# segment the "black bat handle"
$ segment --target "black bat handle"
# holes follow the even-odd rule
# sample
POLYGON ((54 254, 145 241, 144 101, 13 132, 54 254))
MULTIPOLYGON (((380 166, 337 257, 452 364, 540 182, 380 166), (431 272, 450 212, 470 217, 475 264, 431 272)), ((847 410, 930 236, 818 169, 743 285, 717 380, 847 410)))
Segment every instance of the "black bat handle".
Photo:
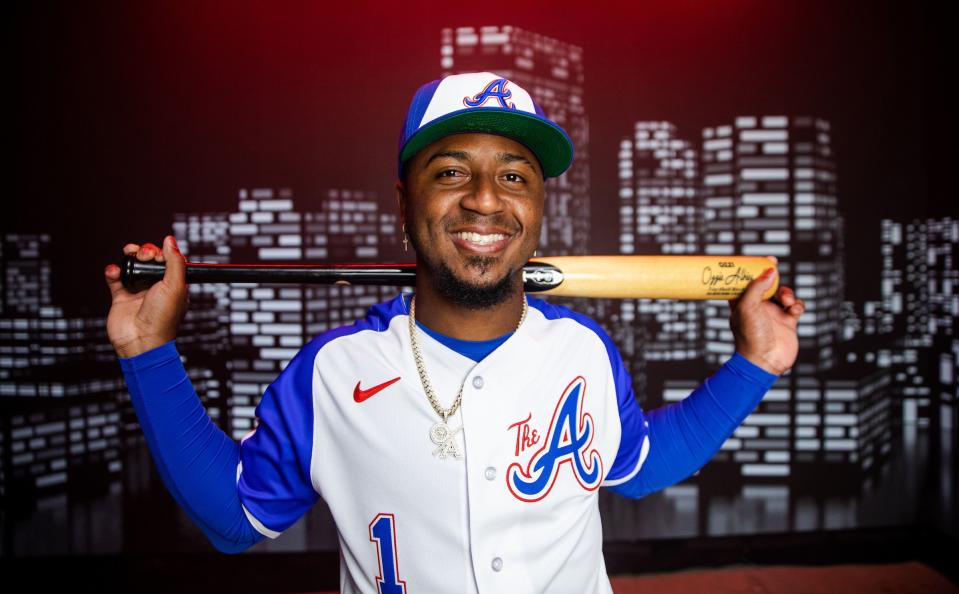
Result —
MULTIPOLYGON (((271 276, 277 278, 276 282, 283 282, 282 271, 271 273, 256 267, 232 266, 221 266, 202 263, 196 263, 186 262, 185 274, 187 283, 219 282, 269 282, 271 276)), ((130 292, 138 292, 146 289, 163 279, 166 269, 165 263, 153 261, 139 261, 134 255, 125 255, 120 264, 122 285, 130 292)))
MULTIPOLYGON (((391 286, 415 286, 415 264, 312 265, 308 264, 225 264, 186 262, 185 277, 187 283, 275 283, 376 285, 391 286)), ((128 254, 121 262, 121 282, 128 291, 137 292, 148 288, 163 278, 166 269, 164 263, 153 261, 143 262, 128 254)))
POLYGON ((142 262, 132 255, 125 255, 121 261, 120 266, 120 279, 122 284, 128 291, 136 293, 148 288, 163 278, 165 271, 165 264, 163 263, 154 261, 142 262))

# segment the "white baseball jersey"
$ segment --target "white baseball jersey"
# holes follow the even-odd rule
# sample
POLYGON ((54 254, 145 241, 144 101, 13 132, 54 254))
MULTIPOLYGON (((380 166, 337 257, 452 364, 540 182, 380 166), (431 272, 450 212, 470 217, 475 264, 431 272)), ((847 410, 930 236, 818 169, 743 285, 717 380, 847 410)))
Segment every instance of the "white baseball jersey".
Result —
POLYGON ((450 441, 436 440, 430 429, 441 420, 426 397, 412 356, 407 303, 401 295, 370 310, 365 320, 320 335, 303 348, 267 390, 257 410, 258 428, 241 442, 237 489, 248 519, 261 534, 275 538, 323 496, 332 513, 340 536, 342 592, 611 592, 603 558, 598 487, 626 482, 640 470, 649 450, 648 425, 635 399, 620 357, 608 336, 589 318, 530 297, 527 318, 514 334, 478 363, 446 347, 419 329, 417 337, 429 377, 442 407, 449 408, 463 385, 462 406, 448 421, 450 441))

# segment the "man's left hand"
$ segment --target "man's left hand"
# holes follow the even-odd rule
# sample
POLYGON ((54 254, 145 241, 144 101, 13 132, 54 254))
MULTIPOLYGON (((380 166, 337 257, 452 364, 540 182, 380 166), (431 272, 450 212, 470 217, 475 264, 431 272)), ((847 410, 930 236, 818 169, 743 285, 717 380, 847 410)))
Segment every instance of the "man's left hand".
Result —
POLYGON ((775 268, 770 268, 751 282, 739 298, 730 301, 730 326, 735 338, 736 351, 753 363, 771 373, 780 375, 792 367, 796 359, 798 350, 797 324, 805 308, 804 301, 796 297, 792 289, 780 285, 773 300, 763 300, 762 295, 773 283, 778 273, 775 268))

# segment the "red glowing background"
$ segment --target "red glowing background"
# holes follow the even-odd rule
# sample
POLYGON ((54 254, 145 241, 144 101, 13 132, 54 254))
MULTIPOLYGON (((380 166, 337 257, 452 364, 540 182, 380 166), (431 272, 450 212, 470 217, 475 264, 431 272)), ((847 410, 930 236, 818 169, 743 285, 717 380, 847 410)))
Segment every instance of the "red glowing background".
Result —
POLYGON ((376 191, 384 205, 392 201, 397 133, 411 94, 420 84, 439 76, 440 30, 445 27, 511 24, 583 47, 590 132, 593 253, 615 253, 616 149, 636 120, 669 119, 693 139, 702 128, 745 114, 811 114, 832 122, 839 175, 839 201, 847 221, 847 257, 865 265, 849 272, 848 297, 858 299, 856 284, 873 270, 879 218, 945 215, 947 123, 944 73, 937 68, 946 20, 936 8, 909 3, 727 1, 552 3, 490 2, 480 4, 283 2, 115 3, 21 6, 7 25, 13 45, 14 150, 13 183, 4 200, 3 231, 50 232, 58 249, 56 286, 91 313, 102 316, 108 306, 100 272, 127 241, 159 241, 169 229, 173 212, 230 210, 238 187, 292 187, 303 207, 318 188, 345 187, 376 191), (857 239, 855 228, 868 229, 868 238, 857 239))

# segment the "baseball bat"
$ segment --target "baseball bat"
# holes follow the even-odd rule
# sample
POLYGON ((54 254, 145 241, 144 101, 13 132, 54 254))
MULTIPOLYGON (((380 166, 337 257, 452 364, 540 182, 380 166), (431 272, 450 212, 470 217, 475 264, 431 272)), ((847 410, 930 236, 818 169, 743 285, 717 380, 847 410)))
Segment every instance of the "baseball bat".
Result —
MULTIPOLYGON (((678 256, 668 255, 618 256, 570 256, 534 258, 523 269, 524 291, 532 293, 572 297, 607 298, 643 298, 689 300, 732 299, 739 296, 751 280, 774 265, 769 259, 759 256, 678 256)), ((415 264, 350 264, 328 265, 292 264, 223 264, 186 262, 186 283, 286 283, 415 286, 415 264)), ((138 292, 161 280, 165 271, 165 264, 153 261, 141 262, 133 256, 125 256, 120 264, 122 285, 132 292, 138 292)), ((779 279, 777 274, 772 285, 762 296, 767 299, 775 293, 779 279)))

